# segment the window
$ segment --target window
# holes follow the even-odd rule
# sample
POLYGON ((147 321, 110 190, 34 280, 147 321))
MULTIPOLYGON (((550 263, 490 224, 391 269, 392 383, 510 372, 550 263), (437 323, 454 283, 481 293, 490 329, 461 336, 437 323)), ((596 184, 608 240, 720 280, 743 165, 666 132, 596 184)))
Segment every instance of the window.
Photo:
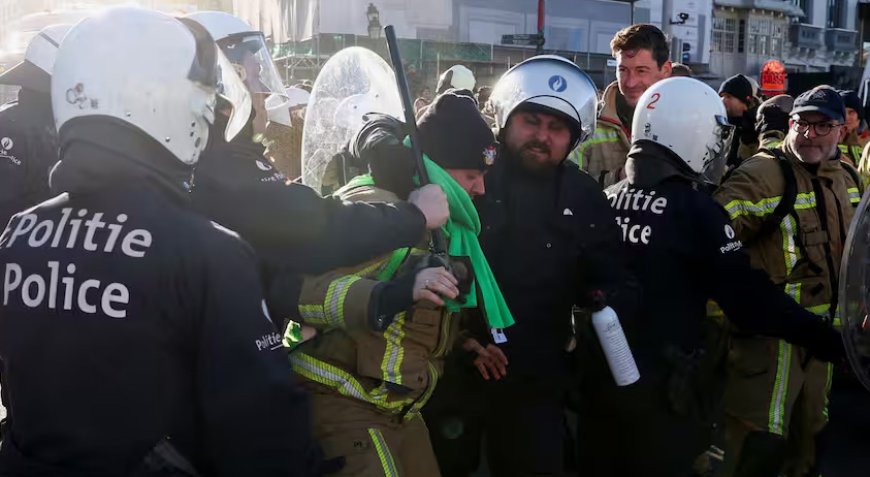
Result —
POLYGON ((843 26, 844 0, 828 0, 828 9, 827 28, 842 28, 843 26))
POLYGON ((713 21, 712 40, 713 52, 734 53, 735 51, 737 32, 737 21, 733 18, 726 18, 714 16, 713 21))
POLYGON ((747 38, 747 43, 748 53, 763 56, 768 56, 777 57, 781 56, 784 39, 784 25, 769 19, 761 19, 755 18, 749 20, 749 30, 747 38))

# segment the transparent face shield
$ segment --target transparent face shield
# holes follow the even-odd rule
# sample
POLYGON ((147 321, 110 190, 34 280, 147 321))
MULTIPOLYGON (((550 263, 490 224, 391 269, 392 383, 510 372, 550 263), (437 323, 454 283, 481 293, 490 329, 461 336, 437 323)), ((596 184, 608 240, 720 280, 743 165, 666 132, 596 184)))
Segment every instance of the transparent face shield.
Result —
POLYGON ((234 67, 222 52, 217 50, 217 65, 219 71, 217 89, 217 94, 232 106, 225 131, 225 140, 230 141, 244 128, 250 116, 252 108, 252 99, 245 85, 236 73, 234 67))
POLYGON ((708 147, 708 152, 709 158, 705 165, 701 175, 704 181, 711 184, 719 184, 725 172, 725 168, 732 144, 732 140, 736 130, 735 126, 728 123, 727 117, 723 116, 716 116, 716 120, 717 124, 714 130, 716 139, 712 147, 708 147))
POLYGON ((241 34, 233 35, 218 42, 220 47, 234 67, 238 76, 242 81, 250 93, 253 99, 253 106, 257 113, 255 120, 255 134, 264 132, 267 120, 287 126, 290 126, 289 102, 279 74, 275 66, 262 34, 257 32, 241 34))
POLYGON ((188 78, 202 87, 211 97, 206 104, 206 120, 214 125, 217 101, 217 96, 221 97, 229 106, 228 121, 224 133, 227 142, 235 137, 244 127, 251 113, 252 104, 250 95, 244 84, 236 73, 231 63, 218 47, 204 28, 196 22, 185 19, 179 19, 190 31, 196 42, 196 58, 188 74, 188 78))

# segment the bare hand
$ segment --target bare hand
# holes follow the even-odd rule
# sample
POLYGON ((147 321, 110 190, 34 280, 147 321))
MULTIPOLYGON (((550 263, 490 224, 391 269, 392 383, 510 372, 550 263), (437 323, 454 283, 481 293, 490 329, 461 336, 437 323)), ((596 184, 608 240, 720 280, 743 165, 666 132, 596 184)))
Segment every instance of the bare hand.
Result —
POLYGON ((458 282, 456 278, 443 267, 426 268, 418 272, 415 278, 413 293, 413 299, 415 303, 421 300, 427 300, 432 302, 439 306, 443 306, 445 304, 442 297, 453 299, 457 297, 459 293, 457 286, 458 282))
POLYGON ((508 360, 502 350, 497 346, 493 344, 488 344, 485 348, 476 340, 472 338, 468 338, 463 344, 463 350, 476 352, 478 356, 474 359, 474 364, 480 373, 484 380, 489 380, 491 374, 495 380, 499 380, 506 375, 507 371, 508 360))
POLYGON ((426 221, 426 228, 429 230, 434 230, 444 225, 449 217, 449 208, 446 196, 443 190, 439 185, 429 184, 411 192, 407 201, 415 206, 424 214, 426 221))

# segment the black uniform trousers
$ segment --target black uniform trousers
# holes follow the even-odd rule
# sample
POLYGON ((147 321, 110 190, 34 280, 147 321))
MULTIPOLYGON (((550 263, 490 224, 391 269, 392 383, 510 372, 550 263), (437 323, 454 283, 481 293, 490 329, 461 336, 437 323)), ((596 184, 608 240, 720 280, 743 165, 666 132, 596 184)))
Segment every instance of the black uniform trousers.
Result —
POLYGON ((430 433, 430 437, 443 477, 468 477, 480 467, 482 447, 491 477, 561 476, 564 463, 564 387, 551 380, 528 376, 509 376, 499 381, 484 381, 475 368, 449 360, 444 375, 423 412, 430 433))
POLYGON ((611 384, 582 389, 580 407, 578 413, 578 475, 585 477, 644 477, 651 476, 674 477, 688 477, 693 475, 692 465, 696 457, 706 450, 710 442, 711 429, 710 424, 694 417, 680 415, 672 410, 667 394, 667 381, 642 377, 638 382, 626 387, 617 387, 611 384))

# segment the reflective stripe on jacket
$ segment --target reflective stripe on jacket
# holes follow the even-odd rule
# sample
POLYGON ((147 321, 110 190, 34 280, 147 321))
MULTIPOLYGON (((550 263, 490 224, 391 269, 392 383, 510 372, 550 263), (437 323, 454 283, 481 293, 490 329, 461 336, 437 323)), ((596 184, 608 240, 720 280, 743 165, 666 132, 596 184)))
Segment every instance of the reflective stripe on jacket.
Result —
POLYGON ((748 250, 753 266, 766 271, 773 282, 782 286, 795 301, 814 313, 837 320, 830 308, 836 301, 840 263, 850 222, 860 198, 859 186, 838 159, 822 162, 814 175, 789 151, 787 145, 782 147, 794 171, 797 193, 794 208, 795 214, 785 216, 776 232, 764 237, 756 237, 766 218, 772 214, 782 198, 785 187, 785 178, 776 158, 768 153, 760 152, 736 169, 715 193, 715 199, 726 208, 737 236, 742 242, 753 244, 748 250))
MULTIPOLYGON (((318 329, 318 336, 293 350, 289 358, 295 371, 309 382, 326 387, 340 394, 370 403, 387 413, 402 414, 407 418, 414 417, 428 400, 443 369, 443 358, 452 347, 458 333, 459 317, 429 302, 418 302, 411 308, 395 315, 391 324, 383 331, 373 331, 370 326, 371 300, 377 286, 397 274, 414 273, 416 265, 427 252, 422 249, 401 249, 358 266, 334 271, 318 276, 306 277, 301 290, 298 309, 303 322, 318 329)), ((361 187, 352 190, 341 199, 356 201, 396 201, 394 194, 372 187, 361 187)))

